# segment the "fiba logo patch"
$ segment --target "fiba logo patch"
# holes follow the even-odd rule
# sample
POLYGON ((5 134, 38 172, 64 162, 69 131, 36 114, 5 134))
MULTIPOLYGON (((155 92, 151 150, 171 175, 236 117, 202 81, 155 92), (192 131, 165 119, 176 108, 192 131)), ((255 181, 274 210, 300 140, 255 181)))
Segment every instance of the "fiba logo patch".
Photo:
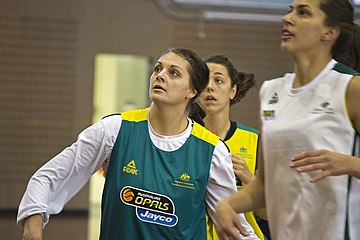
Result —
POLYGON ((263 117, 265 121, 267 121, 274 120, 275 118, 275 111, 273 110, 264 110, 263 113, 263 117))
POLYGON ((133 200, 134 196, 134 193, 130 190, 132 189, 125 189, 122 194, 123 195, 122 199, 127 202, 131 202, 129 201, 133 200))

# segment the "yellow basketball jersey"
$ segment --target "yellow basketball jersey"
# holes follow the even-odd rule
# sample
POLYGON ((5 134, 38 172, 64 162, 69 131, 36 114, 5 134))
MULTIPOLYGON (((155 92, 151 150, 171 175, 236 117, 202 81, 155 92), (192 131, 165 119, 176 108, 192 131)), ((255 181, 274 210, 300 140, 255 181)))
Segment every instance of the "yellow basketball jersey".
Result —
MULTIPOLYGON (((228 135, 225 139, 225 142, 229 149, 232 154, 236 154, 240 156, 245 159, 247 165, 250 171, 254 174, 255 170, 256 170, 257 158, 258 134, 257 130, 241 124, 239 123, 232 122, 232 125, 229 131, 228 135)), ((253 227, 254 231, 258 237, 262 240, 264 240, 264 236, 260 228, 257 223, 253 212, 244 213, 245 217, 249 224, 253 227)), ((208 239, 217 240, 219 239, 216 232, 215 226, 211 219, 207 217, 207 233, 208 239)), ((242 182, 237 182, 238 187, 242 186, 242 182)))

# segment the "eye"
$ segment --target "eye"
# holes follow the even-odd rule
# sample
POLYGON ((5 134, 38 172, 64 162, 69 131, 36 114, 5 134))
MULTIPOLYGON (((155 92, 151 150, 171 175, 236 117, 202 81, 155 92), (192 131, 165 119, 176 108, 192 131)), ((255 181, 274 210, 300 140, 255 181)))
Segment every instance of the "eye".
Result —
POLYGON ((155 73, 157 73, 161 72, 162 69, 161 66, 157 65, 155 65, 154 70, 155 73))
POLYGON ((300 17, 304 17, 311 16, 312 15, 311 8, 310 8, 307 6, 299 6, 296 10, 297 15, 302 16, 300 17))
POLYGON ((224 82, 223 79, 219 78, 215 78, 214 81, 216 84, 222 84, 224 82))
POLYGON ((170 73, 171 76, 174 77, 178 77, 179 75, 178 71, 174 70, 171 70, 170 73))
POLYGON ((286 14, 288 14, 292 12, 293 11, 293 7, 291 5, 289 8, 285 13, 286 14))
POLYGON ((299 15, 302 16, 310 16, 311 15, 310 11, 304 9, 300 9, 298 12, 299 15))

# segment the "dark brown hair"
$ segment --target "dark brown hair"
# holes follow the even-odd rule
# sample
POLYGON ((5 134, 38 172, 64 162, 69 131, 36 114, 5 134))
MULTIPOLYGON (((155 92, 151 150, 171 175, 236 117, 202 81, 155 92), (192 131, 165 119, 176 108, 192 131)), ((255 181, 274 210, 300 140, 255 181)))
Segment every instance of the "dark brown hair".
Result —
POLYGON ((360 72, 360 26, 354 23, 354 8, 349 0, 322 0, 320 3, 320 9, 326 14, 325 23, 328 26, 332 26, 340 28, 340 35, 336 41, 332 49, 333 58, 338 61, 360 72))
POLYGON ((206 63, 193 51, 189 49, 183 48, 171 48, 162 54, 162 56, 170 52, 174 53, 179 56, 180 56, 189 62, 190 68, 188 69, 190 77, 190 85, 192 89, 196 91, 196 96, 190 99, 189 103, 187 107, 187 112, 190 118, 192 118, 201 124, 202 120, 206 115, 205 111, 201 105, 196 101, 201 93, 206 87, 209 81, 209 70, 206 63), (190 114, 195 113, 197 114, 190 114))
POLYGON ((254 74, 252 73, 239 72, 235 67, 232 62, 227 56, 223 55, 211 55, 203 60, 207 63, 212 63, 219 64, 225 67, 227 70, 231 80, 231 86, 232 88, 235 84, 237 86, 237 90, 236 95, 230 102, 230 105, 234 104, 238 102, 242 99, 251 88, 256 87, 256 79, 254 74))

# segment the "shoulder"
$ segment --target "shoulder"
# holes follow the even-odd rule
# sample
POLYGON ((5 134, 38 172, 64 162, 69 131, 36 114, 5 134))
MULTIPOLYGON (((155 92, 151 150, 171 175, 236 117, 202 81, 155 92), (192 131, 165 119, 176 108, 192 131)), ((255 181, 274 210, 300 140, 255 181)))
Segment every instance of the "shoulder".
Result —
POLYGON ((347 95, 347 100, 349 97, 355 99, 359 100, 358 99, 360 95, 360 76, 354 76, 350 81, 348 86, 347 95))
POLYGON ((225 141, 230 150, 230 152, 237 152, 242 149, 254 149, 256 150, 258 144, 259 136, 259 131, 254 128, 244 125, 240 123, 235 123, 237 124, 237 128, 236 129, 230 138, 225 141))
POLYGON ((266 84, 266 85, 269 84, 274 84, 280 81, 283 81, 287 79, 288 77, 293 75, 295 73, 288 72, 286 73, 284 73, 274 77, 270 79, 265 80, 263 83, 263 85, 266 84))
POLYGON ((357 129, 357 131, 360 131, 360 109, 358 105, 359 104, 360 88, 360 76, 354 76, 351 80, 348 87, 346 95, 346 99, 349 116, 357 129))
POLYGON ((126 112, 121 113, 123 120, 136 121, 143 121, 147 119, 148 108, 144 108, 144 109, 131 110, 126 112))
POLYGON ((230 151, 227 145, 221 140, 219 140, 215 146, 215 148, 213 154, 213 162, 214 160, 216 161, 212 163, 216 165, 221 165, 225 160, 226 159, 230 159, 230 163, 231 162, 230 153, 230 151))
POLYGON ((256 129, 245 125, 238 122, 237 123, 237 129, 248 132, 254 134, 258 135, 259 133, 260 132, 256 129))
POLYGON ((192 133, 191 134, 201 140, 210 144, 214 147, 213 154, 213 158, 212 165, 219 165, 225 158, 229 158, 230 151, 227 145, 216 135, 204 127, 197 123, 197 122, 193 121, 192 133))
POLYGON ((104 116, 101 120, 101 121, 109 123, 113 123, 119 121, 125 120, 134 121, 139 121, 146 120, 147 116, 148 108, 144 108, 146 109, 140 109, 132 110, 124 112, 119 113, 115 113, 104 116))
POLYGON ((351 75, 355 76, 359 76, 360 74, 355 70, 344 64, 337 62, 333 69, 336 72, 343 74, 351 75))
POLYGON ((260 89, 260 93, 265 91, 266 89, 273 88, 278 85, 279 86, 284 86, 284 82, 288 81, 294 74, 295 73, 286 73, 282 75, 274 78, 272 79, 265 80, 262 84, 260 89))
POLYGON ((193 121, 193 124, 192 135, 215 146, 216 145, 217 145, 220 140, 220 138, 216 135, 204 127, 197 123, 198 122, 193 121))
POLYGON ((98 121, 97 125, 101 125, 104 129, 106 135, 114 135, 118 133, 122 122, 122 115, 118 113, 116 114, 111 114, 104 117, 99 121, 98 121))

